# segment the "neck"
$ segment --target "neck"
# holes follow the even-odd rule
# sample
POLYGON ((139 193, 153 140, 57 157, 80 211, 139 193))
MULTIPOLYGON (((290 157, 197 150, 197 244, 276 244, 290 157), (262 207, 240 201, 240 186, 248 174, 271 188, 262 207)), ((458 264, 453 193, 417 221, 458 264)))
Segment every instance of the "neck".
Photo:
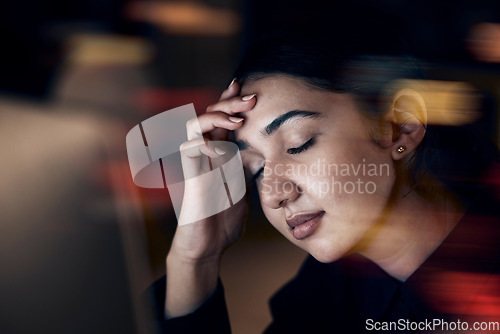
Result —
POLYGON ((355 250, 376 263, 390 275, 403 282, 416 271, 444 240, 454 228, 463 215, 463 207, 455 196, 443 186, 439 186, 439 191, 431 198, 423 196, 414 191, 408 192, 410 188, 404 187, 394 195, 395 199, 387 207, 383 215, 373 229, 369 231, 363 240, 362 246, 355 250))

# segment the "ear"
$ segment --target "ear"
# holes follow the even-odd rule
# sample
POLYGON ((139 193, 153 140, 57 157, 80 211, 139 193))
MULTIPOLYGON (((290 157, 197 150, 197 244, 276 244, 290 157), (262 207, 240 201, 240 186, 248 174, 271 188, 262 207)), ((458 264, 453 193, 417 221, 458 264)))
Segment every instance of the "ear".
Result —
POLYGON ((412 89, 402 89, 395 94, 391 105, 385 119, 390 125, 390 130, 385 132, 385 146, 391 149, 391 153, 394 160, 400 160, 407 156, 412 155, 420 144, 425 136, 427 124, 427 115, 425 103, 421 95, 412 89))

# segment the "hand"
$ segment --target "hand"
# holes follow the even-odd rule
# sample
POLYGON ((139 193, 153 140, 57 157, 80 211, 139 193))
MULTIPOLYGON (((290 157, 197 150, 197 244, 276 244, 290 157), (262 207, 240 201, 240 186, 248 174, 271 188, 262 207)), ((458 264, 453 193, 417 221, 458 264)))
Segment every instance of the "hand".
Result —
MULTIPOLYGON (((178 227, 172 245, 171 252, 178 257, 188 261, 218 261, 223 251, 240 237, 243 228, 244 214, 246 210, 246 200, 241 200, 228 209, 211 217, 199 220, 192 217, 202 217, 206 205, 210 205, 210 187, 193 178, 185 183, 184 197, 178 227)), ((182 144, 180 148, 184 173, 188 177, 200 175, 210 171, 210 159, 218 158, 226 153, 222 147, 217 147, 206 138, 217 140, 227 140, 228 133, 241 127, 244 121, 238 114, 250 110, 255 106, 256 96, 239 97, 240 85, 235 80, 223 93, 219 101, 207 108, 207 112, 192 120, 186 124, 188 141, 182 144)))
MULTIPOLYGON (((166 262, 167 282, 165 304, 165 318, 180 316, 193 312, 215 289, 219 272, 220 259, 222 252, 239 238, 243 229, 246 202, 244 198, 228 209, 213 216, 194 222, 190 218, 199 216, 199 210, 204 210, 203 200, 207 200, 207 195, 203 186, 194 182, 186 182, 182 207, 178 226, 166 262)), ((203 136, 219 140, 225 140, 229 131, 239 129, 244 122, 243 118, 238 117, 238 113, 251 110, 255 106, 256 96, 244 99, 239 97, 240 87, 238 83, 233 81, 226 91, 224 91, 218 103, 209 106, 206 113, 187 123, 188 141, 181 145, 181 154, 184 174, 199 175, 209 168, 209 158, 217 157, 224 154, 203 136)), ((197 181, 196 177, 189 181, 197 181)))

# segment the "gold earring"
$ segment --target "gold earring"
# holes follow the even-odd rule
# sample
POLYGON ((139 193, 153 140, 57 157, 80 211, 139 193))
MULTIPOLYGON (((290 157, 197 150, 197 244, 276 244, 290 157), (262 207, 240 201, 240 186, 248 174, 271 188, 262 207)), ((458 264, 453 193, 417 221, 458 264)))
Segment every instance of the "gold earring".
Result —
POLYGON ((401 154, 402 153, 406 150, 406 147, 402 145, 397 148, 397 152, 401 154))

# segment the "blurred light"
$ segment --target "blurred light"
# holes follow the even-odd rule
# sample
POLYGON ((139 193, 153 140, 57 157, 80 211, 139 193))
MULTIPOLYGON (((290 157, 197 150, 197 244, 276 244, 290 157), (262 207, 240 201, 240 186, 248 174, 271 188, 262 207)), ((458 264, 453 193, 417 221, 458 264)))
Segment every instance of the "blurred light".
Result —
POLYGON ((207 106, 217 100, 220 94, 218 90, 212 88, 206 87, 177 88, 145 87, 134 92, 130 97, 130 102, 136 109, 148 114, 152 115, 164 110, 191 103, 194 103, 197 110, 205 110, 207 106))
POLYGON ((480 61, 492 63, 500 62, 500 24, 496 23, 480 23, 471 27, 467 41, 468 47, 475 58, 480 61))
POLYGON ((469 84, 461 82, 452 82, 428 80, 400 80, 390 86, 391 91, 407 88, 412 89, 420 93, 425 102, 427 110, 428 124, 451 126, 458 126, 474 122, 479 116, 479 95, 473 87, 469 84))
POLYGON ((432 303, 436 310, 443 313, 454 314, 462 314, 489 317, 500 317, 500 276, 480 273, 460 272, 449 271, 436 274, 433 281, 429 282, 429 295, 434 296, 432 303))
POLYGON ((494 163, 485 174, 483 181, 488 186, 492 193, 499 202, 500 200, 500 163, 494 163))
POLYGON ((84 34, 75 34, 66 42, 70 52, 69 63, 80 65, 141 65, 150 62, 153 56, 153 49, 149 43, 143 39, 135 37, 129 37, 110 35, 84 34))
POLYGON ((242 23, 240 15, 231 9, 213 8, 201 3, 194 2, 186 3, 169 3, 155 1, 157 2, 132 2, 127 9, 128 17, 133 20, 149 22, 157 26, 169 34, 182 35, 217 36, 231 36, 235 35, 240 31, 242 23))

